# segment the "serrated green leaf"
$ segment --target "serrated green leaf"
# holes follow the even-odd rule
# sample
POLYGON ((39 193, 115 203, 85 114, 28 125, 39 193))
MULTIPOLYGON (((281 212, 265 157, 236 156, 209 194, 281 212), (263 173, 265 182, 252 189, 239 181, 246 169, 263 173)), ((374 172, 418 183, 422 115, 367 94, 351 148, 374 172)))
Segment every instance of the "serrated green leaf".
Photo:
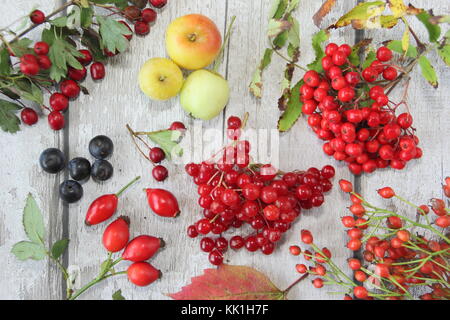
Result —
POLYGON ((130 35, 131 33, 129 29, 126 26, 111 18, 102 16, 96 16, 97 22, 100 24, 99 31, 103 45, 111 52, 122 52, 126 50, 128 46, 128 41, 125 37, 125 35, 130 35))
POLYGON ((121 289, 117 290, 117 291, 113 293, 112 298, 114 300, 126 300, 125 297, 123 297, 121 289))
POLYGON ((291 26, 288 32, 288 40, 290 45, 295 48, 300 46, 300 38, 299 23, 297 19, 291 16, 289 19, 289 21, 291 24, 291 26))
POLYGON ((51 45, 49 53, 49 57, 52 62, 52 66, 50 70, 50 78, 58 82, 66 75, 69 66, 70 66, 76 69, 82 69, 82 65, 80 63, 76 58, 78 57, 82 57, 82 55, 76 48, 76 47, 64 39, 62 38, 56 38, 51 45))
POLYGON ((42 244, 44 240, 45 236, 45 227, 43 217, 39 208, 34 198, 31 194, 28 194, 26 201, 26 204, 24 209, 23 218, 23 224, 25 232, 28 236, 29 240, 37 244, 42 244))
POLYGON ((419 65, 420 65, 423 77, 435 88, 439 87, 438 86, 438 81, 436 73, 428 58, 423 55, 419 57, 419 65))
POLYGON ((24 55, 24 54, 33 53, 33 49, 29 47, 32 43, 32 40, 31 40, 27 38, 22 38, 18 40, 10 43, 10 47, 11 47, 13 52, 16 57, 20 57, 24 55))
POLYGON ((62 239, 60 240, 55 242, 52 247, 51 250, 52 257, 55 259, 57 259, 65 252, 67 248, 69 243, 69 239, 62 239))
POLYGON ((182 156, 183 151, 179 145, 179 142, 182 136, 181 132, 177 130, 163 130, 159 131, 152 132, 147 135, 149 138, 151 140, 162 148, 165 153, 167 158, 171 159, 173 154, 178 156, 182 156))
POLYGON ((42 105, 43 103, 43 94, 40 88, 35 85, 34 83, 27 79, 20 79, 14 81, 15 86, 11 88, 14 91, 22 98, 42 105))
POLYGON ((358 21, 364 22, 374 18, 379 17, 384 10, 386 3, 383 1, 376 1, 372 2, 366 2, 360 3, 354 8, 341 17, 335 24, 330 27, 336 28, 343 27, 348 25, 357 20, 358 21))
POLYGON ((322 59, 325 55, 324 51, 322 47, 323 42, 327 41, 329 38, 329 34, 326 30, 321 30, 313 35, 312 40, 312 46, 314 50, 316 58, 315 59, 312 63, 308 64, 308 68, 314 70, 318 72, 320 72, 323 70, 321 61, 322 59))
POLYGON ((45 258, 46 254, 45 248, 40 244, 39 244, 32 242, 26 241, 23 241, 16 243, 13 247, 11 251, 16 257, 18 259, 23 261, 24 260, 30 259, 37 260, 41 260, 45 258))
POLYGON ((83 30, 83 34, 81 39, 81 43, 89 49, 93 56, 95 61, 103 61, 107 58, 104 52, 101 48, 100 35, 94 30, 90 28, 83 30))
POLYGON ((265 51, 263 58, 261 60, 259 67, 255 71, 253 75, 252 80, 249 86, 250 91, 255 97, 260 98, 261 98, 262 94, 261 92, 263 84, 262 83, 262 75, 264 71, 271 62, 273 51, 272 49, 267 48, 265 51))
POLYGON ((431 15, 424 11, 416 15, 417 19, 422 22, 426 29, 427 29, 429 36, 429 41, 432 42, 437 42, 438 38, 439 38, 441 33, 441 29, 439 25, 433 24, 430 21, 431 15))
POLYGON ((376 53, 373 48, 370 48, 366 55, 364 62, 362 66, 363 70, 364 69, 370 66, 372 62, 376 60, 376 53))
POLYGON ((3 131, 11 133, 14 133, 20 130, 20 119, 16 116, 16 112, 22 108, 19 105, 5 100, 0 100, 0 126, 3 131))
MULTIPOLYGON (((402 48, 402 41, 398 40, 393 40, 388 42, 387 47, 393 51, 402 55, 404 55, 405 53, 402 48)), ((418 55, 417 48, 411 45, 409 45, 408 50, 406 53, 406 57, 407 56, 411 58, 416 58, 418 55)))
POLYGON ((10 57, 9 52, 6 48, 4 48, 0 50, 0 74, 3 75, 10 75, 12 69, 11 66, 11 61, 10 57))
POLYGON ((278 130, 281 132, 285 132, 289 130, 296 122, 302 113, 302 107, 303 103, 300 100, 300 87, 304 84, 303 80, 300 80, 291 90, 291 95, 287 104, 287 108, 286 109, 281 116, 278 122, 278 130))
POLYGON ((80 18, 80 23, 82 28, 86 28, 90 27, 93 21, 94 12, 93 8, 92 8, 88 6, 81 9, 80 18))
POLYGON ((437 51, 439 55, 446 64, 450 66, 450 44, 447 44, 442 47, 438 47, 437 50, 437 51))

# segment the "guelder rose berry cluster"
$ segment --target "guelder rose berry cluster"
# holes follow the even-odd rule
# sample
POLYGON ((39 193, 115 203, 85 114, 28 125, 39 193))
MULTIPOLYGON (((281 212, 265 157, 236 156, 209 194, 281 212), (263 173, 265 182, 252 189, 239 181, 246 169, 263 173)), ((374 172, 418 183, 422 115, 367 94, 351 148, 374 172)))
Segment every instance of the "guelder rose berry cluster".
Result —
MULTIPOLYGON (((332 259, 331 252, 325 248, 321 249, 315 244, 311 231, 301 230, 301 241, 311 248, 303 251, 299 246, 290 246, 291 254, 297 256, 303 253, 304 259, 314 264, 308 268, 305 264, 296 264, 296 271, 302 274, 308 273, 316 277, 312 281, 313 287, 320 288, 327 284, 341 285, 345 291, 344 299, 382 299, 395 300, 415 298, 415 293, 419 292, 421 300, 448 300, 450 296, 449 278, 450 274, 450 241, 448 234, 450 223, 450 212, 444 200, 435 198, 430 200, 430 204, 417 206, 397 195, 391 187, 379 188, 378 193, 382 198, 399 200, 415 209, 417 213, 416 218, 386 209, 376 207, 368 202, 360 195, 354 192, 352 184, 348 181, 342 179, 339 183, 342 191, 349 193, 352 204, 349 209, 352 214, 341 218, 342 223, 347 230, 348 237, 347 248, 352 251, 362 250, 362 258, 348 258, 348 266, 353 272, 353 278, 348 277, 346 272, 339 269, 332 259), (428 215, 432 210, 435 215, 434 222, 428 215)), ((446 178, 443 189, 445 196, 450 197, 450 178, 446 178)))
POLYGON ((206 236, 200 240, 200 247, 202 251, 209 253, 209 261, 214 265, 219 265, 223 263, 223 256, 229 247, 236 250, 244 247, 251 252, 259 250, 264 254, 268 255, 272 254, 283 233, 287 232, 303 210, 321 206, 324 201, 324 194, 333 188, 330 179, 334 177, 335 171, 332 166, 326 166, 321 169, 311 168, 306 171, 280 172, 271 165, 252 164, 250 154, 250 143, 245 140, 239 140, 243 126, 241 119, 233 116, 229 118, 227 122, 228 126, 227 135, 233 141, 214 156, 213 160, 205 161, 199 164, 191 163, 186 165, 185 170, 197 186, 199 198, 198 203, 203 210, 203 217, 187 229, 188 236, 194 238, 200 235, 206 236), (222 234, 231 228, 240 229, 245 224, 249 225, 254 231, 246 236, 235 235, 228 239, 222 234))
POLYGON ((398 67, 389 63, 393 56, 391 50, 386 47, 380 47, 376 55, 377 59, 372 62, 369 67, 354 66, 349 60, 349 56, 352 52, 352 48, 346 44, 339 46, 333 42, 326 46, 325 52, 326 56, 322 60, 323 72, 319 73, 313 70, 307 71, 303 78, 304 83, 300 88, 303 114, 308 115, 308 123, 318 137, 326 142, 323 146, 323 151, 337 160, 347 162, 349 170, 356 175, 373 172, 378 169, 389 167, 400 170, 404 168, 407 162, 422 156, 422 150, 418 147, 419 141, 411 126, 413 122, 412 116, 408 112, 396 115, 397 108, 404 103, 396 104, 392 103, 388 96, 388 91, 398 77, 397 71, 398 67))

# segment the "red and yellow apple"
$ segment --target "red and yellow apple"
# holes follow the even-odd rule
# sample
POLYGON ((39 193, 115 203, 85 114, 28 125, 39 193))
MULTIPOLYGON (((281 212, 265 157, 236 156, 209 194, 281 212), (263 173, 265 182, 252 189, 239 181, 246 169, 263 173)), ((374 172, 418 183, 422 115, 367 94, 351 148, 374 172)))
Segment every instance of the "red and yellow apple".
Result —
POLYGON ((216 58, 220 51, 222 43, 222 37, 215 23, 207 17, 199 14, 190 14, 178 18, 171 22, 166 32, 166 45, 167 53, 173 61, 181 67, 190 70, 196 70, 201 69, 211 64, 216 58))

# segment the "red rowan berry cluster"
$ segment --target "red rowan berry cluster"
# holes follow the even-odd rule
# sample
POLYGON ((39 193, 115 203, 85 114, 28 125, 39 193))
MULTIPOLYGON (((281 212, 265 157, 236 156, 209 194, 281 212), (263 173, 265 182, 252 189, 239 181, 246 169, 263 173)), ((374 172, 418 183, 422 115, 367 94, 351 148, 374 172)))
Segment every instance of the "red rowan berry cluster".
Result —
POLYGON ((304 83, 300 88, 303 114, 308 115, 308 123, 318 137, 326 142, 323 146, 323 151, 337 160, 347 162, 349 170, 356 175, 373 172, 378 169, 389 167, 400 170, 404 168, 407 162, 422 156, 422 150, 417 146, 419 142, 412 127, 413 119, 408 112, 396 115, 397 108, 404 103, 394 104, 388 97, 388 89, 392 87, 398 77, 397 69, 401 68, 389 63, 393 56, 391 50, 386 47, 380 47, 377 52, 377 59, 372 62, 369 67, 354 66, 349 59, 352 49, 347 43, 339 46, 333 42, 326 46, 325 56, 322 60, 323 72, 319 73, 313 70, 307 71, 303 78, 304 83))
MULTIPOLYGON (((313 262, 314 266, 308 268, 303 264, 299 264, 295 267, 299 273, 308 273, 318 277, 311 282, 317 289, 326 284, 342 285, 347 291, 344 299, 385 299, 394 300, 415 298, 413 288, 420 286, 422 295, 418 298, 425 300, 440 299, 448 300, 450 296, 450 241, 448 234, 450 223, 450 212, 443 199, 432 199, 429 206, 425 205, 417 206, 397 195, 392 188, 388 187, 377 190, 380 196, 387 199, 395 198, 411 206, 417 210, 417 219, 413 219, 395 212, 377 207, 369 203, 362 197, 353 191, 353 186, 349 181, 341 180, 340 185, 342 191, 349 193, 352 204, 350 208, 351 215, 341 217, 342 224, 347 228, 348 242, 346 247, 352 251, 362 250, 362 259, 356 258, 348 258, 348 266, 353 272, 353 279, 347 276, 345 272, 339 269, 331 258, 331 253, 325 248, 321 250, 314 243, 311 233, 304 229, 301 234, 301 241, 305 244, 310 245, 312 249, 303 251, 306 260, 313 262), (431 222, 428 216, 430 209, 438 217, 431 222)), ((290 250, 292 255, 301 255, 302 251, 298 246, 292 246, 290 250)), ((446 178, 446 183, 443 187, 447 197, 449 196, 450 178, 446 178)))
POLYGON ((188 237, 194 238, 200 235, 217 234, 216 240, 208 236, 201 239, 200 246, 202 251, 209 253, 209 261, 214 265, 219 265, 223 263, 223 254, 229 247, 236 250, 244 247, 251 252, 259 250, 264 254, 268 255, 272 254, 277 243, 303 210, 321 206, 324 201, 324 194, 333 188, 330 179, 334 177, 335 171, 332 166, 326 166, 321 169, 311 168, 306 171, 280 172, 271 165, 252 164, 250 154, 250 143, 246 140, 239 140, 244 125, 240 118, 232 116, 228 120, 227 136, 233 141, 212 158, 219 157, 218 161, 205 161, 199 164, 188 163, 184 169, 198 187, 199 198, 198 203, 203 209, 203 218, 187 228, 188 237), (235 235, 228 239, 222 234, 232 227, 237 229, 246 224, 250 225, 254 232, 246 236, 235 235))

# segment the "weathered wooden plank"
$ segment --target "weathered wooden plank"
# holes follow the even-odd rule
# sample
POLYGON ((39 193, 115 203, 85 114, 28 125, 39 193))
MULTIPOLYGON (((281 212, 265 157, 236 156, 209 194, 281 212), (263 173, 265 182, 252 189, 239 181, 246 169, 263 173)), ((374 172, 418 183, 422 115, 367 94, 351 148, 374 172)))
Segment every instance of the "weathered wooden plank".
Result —
MULTIPOLYGON (((349 172, 323 154, 321 143, 306 123, 306 118, 301 118, 289 132, 278 136, 276 129, 279 116, 277 101, 281 94, 280 83, 286 62, 274 54, 272 63, 264 75, 263 98, 259 100, 253 97, 248 90, 252 75, 267 44, 266 29, 270 7, 266 1, 229 1, 229 16, 237 15, 236 30, 231 37, 228 68, 228 77, 232 86, 231 101, 226 110, 227 116, 235 114, 242 116, 246 111, 250 114, 248 128, 274 130, 276 138, 270 141, 270 135, 258 137, 258 148, 262 147, 266 144, 277 144, 272 150, 278 153, 278 157, 274 157, 275 163, 279 160, 279 168, 284 171, 297 169, 304 170, 314 166, 321 168, 328 163, 336 167, 335 183, 342 178, 350 178, 349 172)), ((299 244, 300 229, 308 229, 312 231, 318 244, 329 248, 341 266, 350 253, 344 248, 345 242, 344 233, 340 231, 339 216, 343 215, 346 202, 336 187, 326 197, 324 205, 320 208, 307 211, 285 235, 276 252, 268 257, 258 252, 254 254, 244 251, 229 255, 230 264, 240 264, 252 266, 266 273, 280 288, 285 288, 298 277, 294 264, 304 263, 303 258, 290 256, 288 248, 291 244, 299 244), (341 211, 335 210, 342 207, 341 211)), ((300 22, 301 52, 299 64, 305 66, 316 58, 311 46, 311 35, 320 30, 312 24, 312 17, 321 5, 321 1, 307 2, 301 1, 300 6, 295 15, 300 22)), ((329 299, 334 297, 326 294, 331 288, 314 289, 309 281, 305 281, 290 293, 289 299, 329 299)), ((342 14, 351 8, 351 1, 339 2, 331 14, 324 19, 323 26, 325 27, 333 22, 342 14)), ((330 40, 340 43, 353 43, 355 35, 353 31, 339 31, 332 32, 330 40)), ((296 80, 305 72, 296 69, 296 80)))
MULTIPOLYGON (((13 135, 2 132, 2 156, 0 160, 2 183, 0 222, 0 255, 4 263, 0 275, 0 299, 58 299, 62 297, 62 278, 58 270, 50 262, 38 261, 19 262, 9 251, 16 242, 26 239, 22 224, 22 214, 27 194, 31 192, 36 198, 44 216, 48 242, 53 242, 61 238, 63 209, 59 201, 58 192, 58 187, 63 178, 63 174, 54 176, 47 174, 39 167, 38 160, 40 153, 46 148, 52 147, 63 148, 63 132, 56 133, 49 128, 45 116, 41 116, 39 123, 31 127, 22 126, 22 131, 13 135)), ((50 2, 42 0, 32 2, 21 0, 2 3, 2 26, 6 26, 31 11, 33 4, 38 6, 42 11, 49 12, 60 5, 59 1, 50 2)), ((41 26, 28 36, 34 40, 39 38, 41 26)), ((33 106, 37 111, 40 106, 33 106)))
MULTIPOLYGON (((107 253, 101 244, 101 236, 106 224, 95 227, 87 228, 83 222, 86 211, 90 203, 101 194, 115 192, 123 185, 137 175, 143 176, 141 182, 123 195, 120 201, 117 215, 130 215, 132 236, 143 234, 149 234, 164 238, 168 246, 150 262, 163 271, 163 279, 150 287, 138 288, 131 284, 123 277, 109 280, 83 295, 82 299, 110 299, 113 292, 120 287, 126 299, 165 299, 164 293, 175 292, 194 275, 210 264, 200 253, 197 245, 192 245, 185 234, 188 220, 199 212, 195 198, 196 191, 192 183, 188 182, 183 170, 183 165, 175 165, 165 162, 169 170, 169 179, 163 183, 156 183, 151 176, 151 165, 141 157, 133 145, 125 128, 127 122, 133 129, 149 131, 167 128, 174 121, 182 121, 189 127, 193 127, 194 123, 180 108, 178 98, 165 102, 151 101, 140 92, 137 83, 137 76, 140 66, 149 58, 166 56, 164 41, 165 30, 170 22, 177 17, 190 13, 202 13, 214 20, 220 29, 224 30, 225 22, 226 2, 209 0, 185 2, 172 1, 161 11, 150 35, 144 38, 134 38, 128 51, 120 56, 114 58, 108 63, 106 79, 99 83, 94 83, 88 78, 84 83, 90 90, 90 95, 82 97, 71 105, 69 137, 71 148, 70 157, 83 156, 90 158, 87 147, 90 139, 99 134, 105 134, 111 137, 115 144, 115 150, 111 160, 115 170, 114 177, 103 185, 90 181, 84 185, 85 196, 80 203, 70 208, 69 226, 71 242, 70 247, 69 264, 78 266, 81 270, 83 284, 97 275, 97 266, 107 253), (173 191, 180 201, 182 216, 176 219, 163 219, 150 212, 145 199, 144 187, 161 187, 173 191)), ((204 128, 222 128, 222 116, 214 120, 203 124, 204 128)), ((125 269, 129 263, 121 263, 117 269, 125 269)))

